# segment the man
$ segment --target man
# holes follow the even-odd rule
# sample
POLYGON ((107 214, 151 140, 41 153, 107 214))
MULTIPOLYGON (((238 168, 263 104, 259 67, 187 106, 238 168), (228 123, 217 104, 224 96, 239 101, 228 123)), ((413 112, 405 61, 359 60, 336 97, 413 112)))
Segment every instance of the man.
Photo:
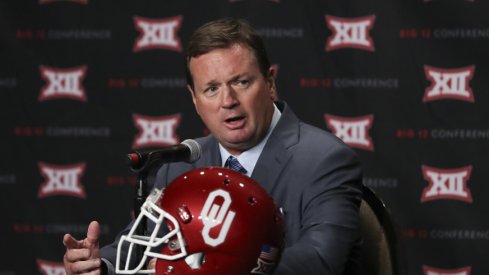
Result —
MULTIPOLYGON (((188 87, 197 112, 212 134, 197 140, 202 146, 202 158, 193 164, 183 163, 164 164, 159 170, 155 182, 155 187, 161 188, 183 173, 196 167, 211 166, 224 166, 229 156, 235 156, 249 175, 262 185, 283 209, 286 227, 286 246, 274 274, 359 274, 359 248, 358 209, 361 198, 361 169, 355 153, 330 133, 301 122, 285 102, 274 102, 276 93, 275 72, 268 59, 262 40, 245 21, 232 19, 224 19, 208 23, 196 30, 189 43, 186 54, 188 87)), ((86 240, 77 241, 68 234, 63 238, 67 249, 64 259, 67 274, 98 274, 106 268, 112 270, 118 241, 99 250, 98 244, 99 228, 98 223, 92 222, 89 227, 86 240)))

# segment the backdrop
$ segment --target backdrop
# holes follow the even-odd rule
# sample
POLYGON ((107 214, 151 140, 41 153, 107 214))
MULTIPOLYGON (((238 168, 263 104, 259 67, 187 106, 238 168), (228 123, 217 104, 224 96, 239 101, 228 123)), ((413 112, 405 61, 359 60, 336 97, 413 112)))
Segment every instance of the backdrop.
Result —
POLYGON ((0 1, 0 147, 0 204, 2 211, 0 226, 0 274, 62 274, 63 236, 67 231, 83 239, 89 221, 97 218, 102 224, 102 244, 106 244, 131 220, 135 177, 124 161, 124 155, 133 149, 167 146, 205 134, 206 130, 196 114, 185 86, 182 50, 194 29, 207 21, 226 16, 247 18, 263 37, 274 65, 278 70, 278 93, 304 121, 333 132, 358 152, 364 167, 364 182, 382 198, 392 213, 399 243, 402 274, 489 274, 487 255, 489 248, 489 94, 489 4, 483 0, 347 0, 340 1, 284 0, 217 0, 213 1, 167 0, 126 1, 66 0, 0 1))

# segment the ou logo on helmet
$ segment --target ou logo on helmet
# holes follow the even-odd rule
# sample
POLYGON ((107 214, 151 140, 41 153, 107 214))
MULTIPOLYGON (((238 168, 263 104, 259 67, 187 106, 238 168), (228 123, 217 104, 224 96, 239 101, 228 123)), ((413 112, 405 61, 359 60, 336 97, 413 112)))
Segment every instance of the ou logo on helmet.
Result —
POLYGON ((228 209, 232 201, 231 197, 227 191, 219 189, 210 193, 204 205, 200 214, 204 227, 202 231, 202 235, 206 244, 214 247, 224 242, 236 213, 228 209), (218 225, 222 224, 221 230, 216 238, 211 237, 208 232, 218 225), (224 200, 221 206, 214 202, 217 197, 220 197, 224 200))

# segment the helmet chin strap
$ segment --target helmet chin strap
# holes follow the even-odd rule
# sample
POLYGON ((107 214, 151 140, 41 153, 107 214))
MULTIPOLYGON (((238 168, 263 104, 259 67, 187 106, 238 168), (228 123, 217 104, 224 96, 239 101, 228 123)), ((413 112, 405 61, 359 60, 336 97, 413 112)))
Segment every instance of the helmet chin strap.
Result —
POLYGON ((197 269, 201 267, 203 265, 204 259, 204 254, 203 252, 199 252, 190 255, 185 258, 185 261, 189 267, 193 269, 197 269))

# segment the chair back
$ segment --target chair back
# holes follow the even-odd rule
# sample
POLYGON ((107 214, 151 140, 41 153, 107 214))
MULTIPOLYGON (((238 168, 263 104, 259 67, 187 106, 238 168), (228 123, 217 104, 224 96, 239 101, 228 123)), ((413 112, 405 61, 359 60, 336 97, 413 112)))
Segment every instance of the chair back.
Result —
POLYGON ((381 199, 368 187, 364 186, 364 193, 360 208, 360 225, 363 242, 362 247, 362 274, 369 275, 398 275, 397 250, 397 240, 393 224, 390 217, 390 213, 381 199))

